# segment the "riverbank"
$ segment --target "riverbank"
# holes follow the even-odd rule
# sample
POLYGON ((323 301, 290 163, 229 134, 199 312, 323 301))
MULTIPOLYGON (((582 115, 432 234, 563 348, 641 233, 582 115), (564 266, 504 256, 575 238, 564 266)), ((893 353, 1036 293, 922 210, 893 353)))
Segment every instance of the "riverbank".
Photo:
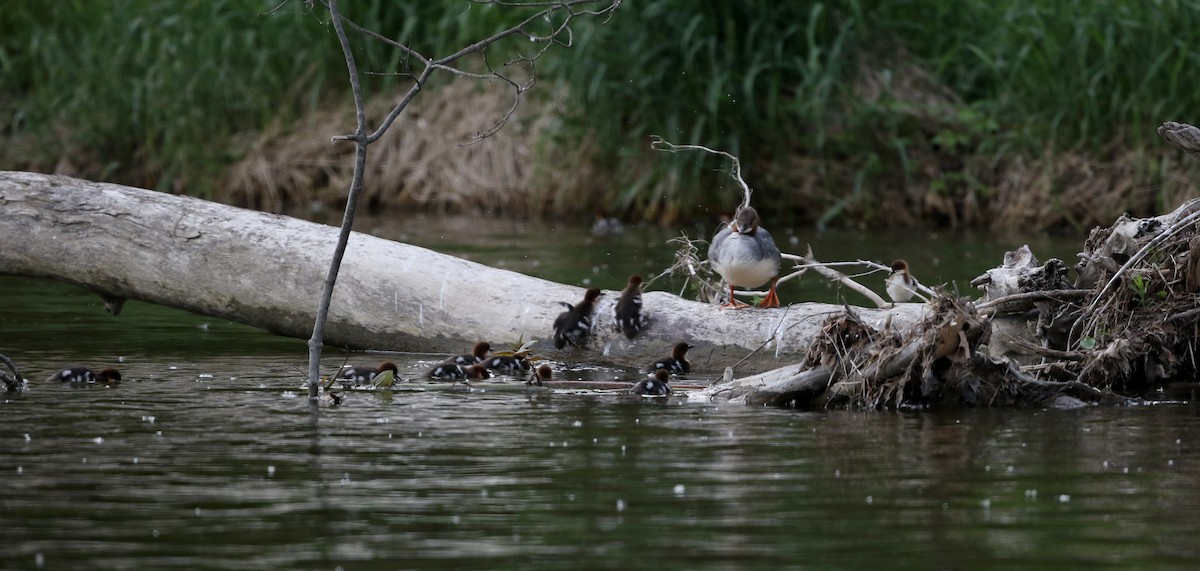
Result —
MULTIPOLYGON (((1196 194, 1197 169, 1152 133, 1162 120, 1185 120, 1200 98, 1180 80, 1200 35, 1186 6, 1100 2, 1069 6, 966 1, 949 8, 932 1, 876 6, 695 5, 681 0, 664 0, 643 6, 623 6, 612 19, 578 25, 571 48, 556 47, 538 62, 538 82, 497 137, 471 144, 473 136, 503 117, 512 101, 503 88, 437 80, 426 87, 389 135, 372 149, 366 203, 377 210, 479 213, 505 218, 546 218, 585 221, 602 208, 626 218, 666 223, 713 218, 730 210, 738 193, 724 163, 702 155, 666 155, 649 150, 650 136, 726 150, 740 156, 756 202, 786 224, 1062 231, 1106 224, 1122 212, 1155 215, 1196 194)), ((327 142, 352 122, 343 64, 325 19, 296 2, 256 7, 234 2, 167 5, 132 1, 48 7, 36 2, 14 5, 0 25, 0 113, 0 169, 50 172, 210 198, 269 210, 341 203, 348 179, 350 147, 327 142)), ((346 6, 347 15, 369 29, 394 31, 424 53, 445 53, 520 14, 489 6, 428 5, 389 8, 346 6)), ((387 106, 403 80, 389 70, 396 53, 356 35, 372 106, 387 106)))

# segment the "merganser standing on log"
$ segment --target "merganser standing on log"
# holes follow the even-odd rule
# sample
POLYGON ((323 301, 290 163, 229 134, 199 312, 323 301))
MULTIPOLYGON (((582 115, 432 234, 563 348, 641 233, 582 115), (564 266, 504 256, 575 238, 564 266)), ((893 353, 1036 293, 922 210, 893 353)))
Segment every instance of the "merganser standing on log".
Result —
POLYGON ((708 258, 713 269, 724 278, 730 289, 729 302, 721 307, 743 308, 749 305, 734 299, 734 287, 755 288, 770 282, 769 294, 759 303, 759 307, 779 307, 779 300, 776 291, 776 280, 782 260, 781 254, 769 232, 760 226, 760 220, 756 210, 747 205, 738 210, 732 223, 722 229, 714 236, 709 249, 708 258))

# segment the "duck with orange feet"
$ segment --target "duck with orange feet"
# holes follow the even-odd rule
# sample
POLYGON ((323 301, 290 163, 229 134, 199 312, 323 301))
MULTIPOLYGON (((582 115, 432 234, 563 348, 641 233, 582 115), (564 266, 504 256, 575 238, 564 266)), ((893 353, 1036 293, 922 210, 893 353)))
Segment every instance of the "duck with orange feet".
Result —
POLYGON ((110 385, 119 383, 122 379, 121 375, 117 369, 111 367, 103 369, 97 373, 85 367, 63 368, 47 379, 48 382, 76 383, 85 384, 94 384, 98 383, 110 385))
POLYGON ((734 287, 755 288, 770 282, 770 290, 766 297, 759 303, 759 307, 779 307, 779 300, 776 291, 776 280, 782 261, 782 255, 768 231, 760 226, 760 219, 756 209, 747 205, 739 208, 732 222, 714 236, 709 249, 708 258, 712 267, 730 287, 729 301, 721 307, 742 308, 749 305, 734 299, 734 287))
POLYGON ((591 288, 586 291, 584 299, 576 306, 561 301, 568 309, 558 315, 553 325, 554 344, 557 349, 562 349, 568 344, 577 347, 584 345, 590 337, 592 324, 591 315, 593 313, 596 300, 601 296, 601 290, 597 288, 591 288))
POLYGON ((690 372, 690 364, 686 357, 687 352, 692 346, 684 342, 680 342, 673 347, 671 356, 657 361, 648 367, 649 373, 654 373, 659 370, 666 370, 668 374, 681 375, 690 372))

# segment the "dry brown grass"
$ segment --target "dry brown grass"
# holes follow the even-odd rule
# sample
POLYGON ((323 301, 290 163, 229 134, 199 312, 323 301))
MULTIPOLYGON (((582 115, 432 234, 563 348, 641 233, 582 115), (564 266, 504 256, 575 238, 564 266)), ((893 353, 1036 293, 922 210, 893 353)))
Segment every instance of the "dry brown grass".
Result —
MULTIPOLYGON (((541 144, 552 139, 557 125, 554 96, 525 97, 504 128, 490 138, 475 138, 507 113, 512 98, 499 83, 457 80, 415 100, 384 137, 370 147, 362 203, 373 209, 402 209, 426 211, 484 213, 520 218, 574 210, 580 206, 570 201, 579 194, 559 192, 562 188, 587 189, 606 180, 583 157, 590 152, 586 142, 570 148, 541 144)), ((349 104, 333 105, 290 125, 274 125, 246 142, 245 157, 231 168, 217 198, 238 205, 271 211, 316 203, 343 205, 352 173, 353 146, 348 143, 330 143, 330 136, 352 132, 354 112, 349 104)), ((368 124, 375 124, 395 105, 392 99, 379 99, 368 103, 368 124)))
MULTIPOLYGON (((832 160, 784 150, 745 161, 763 200, 802 221, 828 217, 832 223, 1041 231, 1105 225, 1124 211, 1147 217, 1197 193, 1200 167, 1175 150, 1135 151, 1123 140, 1097 152, 1064 152, 977 154, 975 147, 986 134, 961 119, 962 102, 928 73, 898 57, 886 65, 865 66, 853 89, 864 102, 888 101, 907 110, 917 131, 906 148, 907 172, 892 164, 863 178, 861 157, 832 160), (963 148, 945 149, 931 143, 936 133, 959 132, 969 141, 963 148)), ((510 218, 565 216, 583 221, 598 209, 618 210, 633 217, 664 222, 685 220, 699 214, 698 193, 681 188, 670 172, 651 187, 633 188, 662 159, 647 150, 644 160, 629 159, 618 173, 601 164, 607 154, 586 136, 581 139, 560 128, 558 86, 544 85, 527 95, 510 121, 496 136, 476 142, 474 136, 505 114, 512 99, 501 84, 458 80, 420 95, 384 138, 370 148, 363 201, 368 208, 493 215, 510 218)), ((230 169, 215 198, 234 204, 271 211, 317 204, 342 206, 351 173, 353 148, 347 143, 329 143, 330 136, 350 132, 354 115, 348 104, 330 106, 296 123, 274 126, 243 139, 244 158, 230 169)), ((372 123, 388 111, 394 101, 377 99, 368 105, 372 123)), ((873 134, 878 148, 887 147, 890 134, 881 130, 873 134)))

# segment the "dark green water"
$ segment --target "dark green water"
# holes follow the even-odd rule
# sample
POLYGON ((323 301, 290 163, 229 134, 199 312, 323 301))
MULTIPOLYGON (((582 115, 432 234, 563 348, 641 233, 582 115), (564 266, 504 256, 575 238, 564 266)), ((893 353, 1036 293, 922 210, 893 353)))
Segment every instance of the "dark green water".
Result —
MULTIPOLYGON (((421 381, 406 382, 393 392, 350 391, 341 406, 313 409, 299 388, 307 354, 303 341, 274 337, 246 327, 132 301, 118 318, 105 315, 98 298, 75 288, 41 280, 1 277, 0 282, 0 351, 14 358, 35 380, 31 391, 0 400, 0 530, 0 567, 8 569, 882 569, 1191 569, 1200 567, 1200 416, 1190 403, 1067 411, 841 412, 811 413, 672 400, 655 403, 608 393, 531 391, 519 382, 482 382, 473 390, 421 381), (116 387, 70 387, 40 381, 61 366, 118 366, 128 381, 116 387)), ((659 244, 676 232, 636 229, 606 240, 591 240, 585 231, 509 224, 399 223, 377 220, 371 229, 497 265, 565 281, 619 288, 629 273, 655 271, 671 256, 659 244)), ((963 237, 825 235, 805 237, 823 260, 908 257, 926 283, 969 279, 998 262, 1000 253, 1016 245, 963 237)), ((555 362, 565 376, 633 380, 635 371, 555 362)), ((443 356, 396 354, 404 377, 416 376, 443 356)), ((782 292, 793 299, 837 295, 807 277, 782 292)), ((1034 252, 1070 259, 1074 245, 1047 241, 1034 252)), ((352 363, 372 363, 383 356, 354 354, 352 363)), ((347 357, 326 354, 327 370, 347 357)))

